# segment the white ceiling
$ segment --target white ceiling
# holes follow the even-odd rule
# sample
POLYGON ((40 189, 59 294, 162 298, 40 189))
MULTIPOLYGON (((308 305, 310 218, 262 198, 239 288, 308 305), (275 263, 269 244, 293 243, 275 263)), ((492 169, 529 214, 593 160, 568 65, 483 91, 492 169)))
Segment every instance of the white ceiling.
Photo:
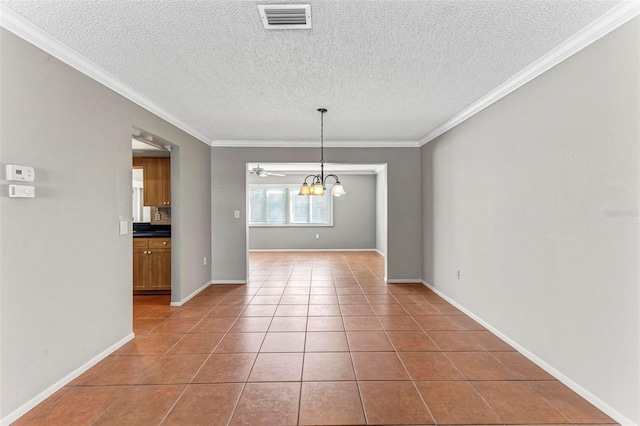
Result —
MULTIPOLYGON (((90 62, 85 64, 133 99, 211 145, 278 146, 316 144, 319 138, 319 106, 329 109, 325 117, 325 140, 328 146, 417 146, 487 101, 487 95, 552 51, 611 10, 629 3, 616 0, 502 0, 374 1, 306 0, 311 6, 313 28, 309 30, 264 30, 256 4, 283 3, 278 1, 197 1, 159 0, 155 1, 91 0, 0 0, 27 27, 33 24, 90 62)), ((3 25, 11 30, 5 17, 3 25)))
POLYGON ((162 149, 156 146, 148 144, 149 143, 142 142, 136 139, 131 139, 132 145, 132 150, 147 151, 161 151, 162 149))

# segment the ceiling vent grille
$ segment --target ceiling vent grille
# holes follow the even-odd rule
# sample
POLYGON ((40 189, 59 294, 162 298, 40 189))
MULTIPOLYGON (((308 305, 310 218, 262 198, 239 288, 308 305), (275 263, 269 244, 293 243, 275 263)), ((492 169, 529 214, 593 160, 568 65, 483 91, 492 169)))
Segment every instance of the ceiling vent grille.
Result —
POLYGON ((306 4, 299 5, 289 4, 271 4, 269 5, 258 5, 259 12, 265 29, 306 29, 311 28, 311 12, 310 5, 306 4))

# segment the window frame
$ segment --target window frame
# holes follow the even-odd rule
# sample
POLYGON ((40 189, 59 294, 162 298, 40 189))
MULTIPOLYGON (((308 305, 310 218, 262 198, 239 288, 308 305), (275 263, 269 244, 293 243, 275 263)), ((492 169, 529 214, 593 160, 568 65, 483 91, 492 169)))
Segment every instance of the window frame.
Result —
MULTIPOLYGON (((331 185, 326 190, 326 196, 329 204, 328 209, 329 214, 328 223, 291 223, 291 219, 293 215, 293 200, 292 195, 296 195, 299 191, 300 185, 296 183, 294 184, 249 184, 247 194, 247 203, 248 211, 247 218, 249 227, 266 227, 270 228, 275 227, 289 227, 293 228, 302 227, 334 227, 334 203, 331 194, 331 185), (286 189, 286 219, 287 223, 275 223, 251 222, 251 189, 286 189)), ((317 197, 315 196, 304 196, 307 197, 317 197)))

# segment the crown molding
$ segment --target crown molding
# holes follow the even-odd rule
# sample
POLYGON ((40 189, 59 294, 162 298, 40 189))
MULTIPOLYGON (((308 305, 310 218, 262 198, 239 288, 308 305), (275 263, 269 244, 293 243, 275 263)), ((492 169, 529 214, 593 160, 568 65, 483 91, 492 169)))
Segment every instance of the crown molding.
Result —
POLYGON ((604 36, 640 14, 640 0, 624 0, 623 2, 543 56, 490 92, 418 140, 419 146, 426 144, 509 94, 571 56, 604 36))
POLYGON ((154 102, 144 96, 71 48, 53 37, 5 5, 0 2, 0 26, 4 28, 68 65, 154 114, 210 146, 213 142, 206 136, 185 123, 154 102))
MULTIPOLYGON (((326 147, 360 148, 383 148, 420 147, 471 117, 607 34, 640 14, 640 0, 624 0, 622 3, 542 57, 469 106, 416 141, 337 141, 325 142, 326 147)), ((301 147, 317 147, 317 142, 299 141, 235 140, 213 140, 185 123, 154 102, 149 99, 47 33, 0 2, 0 25, 25 40, 70 66, 208 145, 215 147, 282 147, 286 148, 301 147)))
MULTIPOLYGON (((319 141, 283 141, 261 140, 214 140, 211 146, 216 147, 265 148, 319 148, 319 141)), ((324 141, 324 148, 400 148, 411 147, 415 148, 420 146, 418 141, 324 141)))

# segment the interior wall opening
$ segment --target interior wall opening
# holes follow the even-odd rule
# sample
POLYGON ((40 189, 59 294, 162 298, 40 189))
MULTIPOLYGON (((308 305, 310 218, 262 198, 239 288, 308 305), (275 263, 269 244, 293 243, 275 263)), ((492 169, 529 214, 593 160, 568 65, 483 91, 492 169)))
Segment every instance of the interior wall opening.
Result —
POLYGON ((335 173, 347 194, 336 197, 331 195, 332 184, 337 180, 329 177, 326 183, 326 194, 322 196, 299 196, 300 189, 305 180, 310 185, 313 180, 312 176, 320 173, 319 163, 280 163, 255 161, 246 163, 246 215, 247 279, 249 278, 250 252, 266 251, 375 251, 384 257, 384 280, 387 276, 387 164, 357 164, 325 163, 324 176, 335 173))
POLYGON ((172 221, 171 217, 173 180, 172 167, 172 144, 156 135, 134 127, 132 131, 132 252, 133 273, 132 280, 132 296, 157 303, 159 299, 169 305, 172 293, 180 293, 174 287, 175 283, 172 265, 176 256, 172 248, 172 221))

